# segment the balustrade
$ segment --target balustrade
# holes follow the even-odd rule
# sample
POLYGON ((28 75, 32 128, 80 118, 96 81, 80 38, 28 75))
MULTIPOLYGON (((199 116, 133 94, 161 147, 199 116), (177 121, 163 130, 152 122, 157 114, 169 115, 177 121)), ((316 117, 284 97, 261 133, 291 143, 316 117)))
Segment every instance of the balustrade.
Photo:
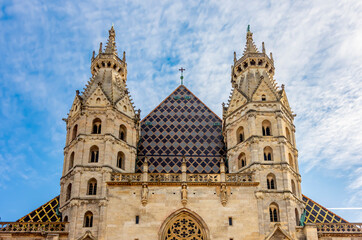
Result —
POLYGON ((68 223, 64 222, 0 222, 0 232, 66 232, 68 223))
POLYGON ((318 233, 319 234, 323 235, 324 234, 329 234, 327 235, 334 234, 348 234, 353 235, 355 234, 362 235, 362 223, 317 223, 316 225, 318 233))

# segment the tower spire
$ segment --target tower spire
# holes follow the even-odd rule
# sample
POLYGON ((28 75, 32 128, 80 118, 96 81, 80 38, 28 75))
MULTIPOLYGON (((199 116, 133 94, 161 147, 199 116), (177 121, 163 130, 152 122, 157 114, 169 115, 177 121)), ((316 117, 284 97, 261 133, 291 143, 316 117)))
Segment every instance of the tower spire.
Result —
POLYGON ((258 51, 256 47, 252 37, 253 33, 250 30, 250 26, 249 24, 247 28, 246 41, 246 45, 244 51, 244 55, 250 53, 258 53, 258 51))
POLYGON ((105 53, 112 54, 113 54, 117 55, 117 51, 115 41, 115 31, 113 27, 113 24, 111 28, 109 31, 109 36, 106 46, 105 53))

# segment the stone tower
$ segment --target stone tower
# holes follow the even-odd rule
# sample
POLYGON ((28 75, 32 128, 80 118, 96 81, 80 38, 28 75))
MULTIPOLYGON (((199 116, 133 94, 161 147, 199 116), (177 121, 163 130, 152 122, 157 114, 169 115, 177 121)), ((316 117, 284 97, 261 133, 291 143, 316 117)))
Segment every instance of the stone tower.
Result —
POLYGON ((124 52, 122 59, 118 57, 115 41, 115 33, 113 26, 109 31, 109 38, 104 51, 101 42, 98 55, 93 52, 91 67, 92 77, 81 94, 77 90, 76 97, 66 120, 67 136, 64 151, 64 163, 61 181, 60 208, 64 221, 69 221, 69 240, 75 236, 84 235, 91 226, 92 236, 97 237, 102 235, 105 228, 102 224, 105 215, 107 203, 106 181, 110 178, 110 173, 134 172, 137 149, 137 144, 139 137, 139 111, 136 113, 126 86, 127 76, 127 66, 124 52))
POLYGON ((274 72, 274 62, 271 52, 269 57, 265 52, 264 42, 260 53, 253 42, 252 33, 248 27, 246 38, 246 45, 242 57, 238 60, 234 52, 234 64, 231 71, 232 90, 228 105, 223 107, 223 133, 227 150, 228 168, 230 173, 252 172, 259 184, 255 191, 258 207, 260 235, 270 232, 272 224, 278 222, 292 233, 299 224, 300 216, 304 207, 300 187, 301 179, 298 169, 298 153, 295 143, 295 128, 293 121, 295 116, 289 106, 284 87, 278 88, 273 78, 274 72))

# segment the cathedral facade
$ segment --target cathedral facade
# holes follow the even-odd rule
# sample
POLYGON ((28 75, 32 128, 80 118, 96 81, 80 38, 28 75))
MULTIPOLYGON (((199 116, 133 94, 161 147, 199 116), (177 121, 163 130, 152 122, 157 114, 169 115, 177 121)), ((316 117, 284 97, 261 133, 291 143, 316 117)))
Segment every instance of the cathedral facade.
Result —
POLYGON ((302 194, 295 135, 294 114, 290 108, 284 86, 278 87, 273 77, 275 70, 272 54, 267 55, 263 42, 261 52, 255 47, 250 29, 246 34, 246 44, 242 57, 238 59, 235 53, 231 74, 231 94, 228 103, 223 105, 221 118, 214 113, 182 83, 150 113, 141 120, 140 111, 135 109, 127 85, 127 66, 125 54, 119 58, 115 42, 115 32, 112 26, 105 49, 101 44, 97 55, 93 52, 91 63, 92 76, 82 93, 77 92, 68 116, 65 120, 67 131, 60 195, 16 222, 0 225, 0 239, 28 238, 35 239, 93 239, 170 240, 313 239, 356 239, 362 237, 361 225, 349 223, 302 194), (36 223, 43 228, 42 234, 31 230, 29 226, 36 223))

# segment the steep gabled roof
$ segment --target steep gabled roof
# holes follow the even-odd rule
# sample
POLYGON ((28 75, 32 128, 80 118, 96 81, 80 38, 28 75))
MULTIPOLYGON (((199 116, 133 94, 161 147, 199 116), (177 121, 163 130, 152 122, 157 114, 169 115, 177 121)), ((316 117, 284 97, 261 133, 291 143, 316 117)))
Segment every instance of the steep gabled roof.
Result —
POLYGON ((222 120, 214 113, 188 89, 181 84, 174 92, 169 95, 166 99, 141 121, 141 142, 139 147, 137 165, 137 171, 140 172, 142 164, 147 156, 150 172, 165 173, 172 173, 181 172, 182 157, 185 156, 188 173, 218 173, 220 160, 225 155, 222 134, 222 120))
POLYGON ((304 195, 302 195, 303 197, 303 201, 307 202, 306 203, 306 215, 304 223, 348 223, 348 221, 347 221, 336 214, 332 212, 327 209, 304 195))
POLYGON ((57 196, 35 210, 16 221, 21 222, 60 222, 61 218, 59 213, 57 209, 58 209, 59 205, 59 195, 57 196))

